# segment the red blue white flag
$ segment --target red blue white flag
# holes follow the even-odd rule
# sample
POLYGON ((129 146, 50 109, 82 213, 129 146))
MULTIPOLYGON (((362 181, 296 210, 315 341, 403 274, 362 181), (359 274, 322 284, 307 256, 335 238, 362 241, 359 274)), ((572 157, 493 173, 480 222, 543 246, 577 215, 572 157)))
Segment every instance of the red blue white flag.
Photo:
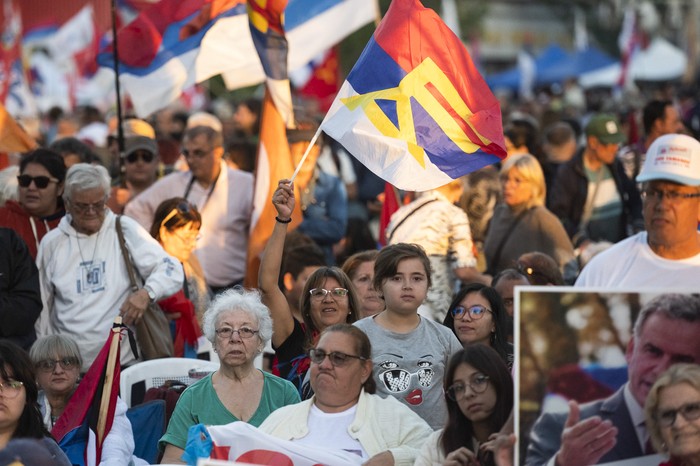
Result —
POLYGON ((340 143, 373 172, 400 189, 412 191, 423 191, 433 189, 473 171, 503 159, 506 155, 499 104, 474 65, 465 47, 434 11, 426 8, 417 0, 394 1, 346 80, 321 126, 323 130, 340 143))
POLYGON ((110 331, 105 344, 69 401, 63 413, 56 422, 51 432, 52 435, 74 465, 89 466, 100 464, 104 440, 111 429, 114 417, 119 389, 120 373, 120 364, 119 360, 121 333, 125 327, 121 323, 121 317, 110 331))
MULTIPOLYGON (((162 0, 141 12, 137 18, 119 32, 120 80, 125 90, 130 96, 137 114, 144 117, 174 101, 186 89, 213 76, 221 74, 227 87, 233 89, 257 84, 266 80, 263 66, 253 43, 245 0, 162 0)), ((288 67, 291 71, 303 66, 318 54, 374 19, 376 0, 289 0, 284 16, 286 35, 289 44, 288 67)), ((114 68, 110 49, 106 49, 98 57, 98 63, 103 67, 114 68)))

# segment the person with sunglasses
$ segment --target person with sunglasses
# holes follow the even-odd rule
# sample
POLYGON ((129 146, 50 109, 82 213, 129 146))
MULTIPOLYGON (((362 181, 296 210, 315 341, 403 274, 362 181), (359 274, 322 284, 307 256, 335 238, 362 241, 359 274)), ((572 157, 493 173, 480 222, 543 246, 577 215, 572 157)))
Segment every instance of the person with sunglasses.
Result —
POLYGON ((314 395, 311 399, 275 410, 260 426, 261 431, 284 440, 315 447, 323 446, 344 451, 361 457, 364 465, 394 464, 399 465, 412 465, 419 450, 432 431, 426 422, 411 410, 392 397, 383 398, 375 393, 376 383, 372 375, 372 347, 368 336, 358 328, 348 324, 342 323, 326 327, 309 353, 311 362, 310 380, 314 395))
POLYGON ((0 340, 0 407, 0 450, 4 449, 13 439, 36 439, 51 453, 53 466, 72 466, 70 461, 56 443, 43 423, 38 404, 38 388, 36 384, 34 371, 29 355, 17 345, 11 342, 0 340))
POLYGON ((175 344, 175 356, 183 356, 187 348, 195 347, 197 339, 201 334, 201 326, 204 313, 209 305, 211 293, 207 286, 201 264, 193 253, 198 239, 202 220, 197 208, 181 197, 175 197, 162 202, 156 210, 150 230, 151 235, 159 242, 167 253, 179 260, 183 267, 185 278, 183 288, 174 295, 158 302, 159 307, 176 321, 175 344))
POLYGON ((263 304, 257 291, 247 291, 237 288, 224 292, 216 297, 205 314, 203 329, 206 336, 219 356, 220 368, 191 385, 182 393, 174 410, 165 434, 160 440, 159 445, 164 451, 162 463, 185 464, 181 457, 187 443, 188 429, 195 424, 221 425, 242 421, 258 427, 270 413, 281 407, 300 402, 298 392, 290 382, 256 368, 254 362, 255 358, 262 353, 272 334, 273 327, 268 308, 263 304))
POLYGON ((277 367, 280 376, 292 381, 306 400, 311 394, 308 378, 305 380, 309 366, 308 350, 313 346, 321 332, 330 325, 341 323, 352 323, 357 320, 360 307, 360 301, 350 278, 339 268, 322 266, 309 275, 302 290, 299 302, 299 309, 303 323, 295 318, 285 295, 281 290, 278 284, 287 229, 295 204, 294 188, 288 180, 280 180, 272 199, 273 205, 277 213, 275 225, 263 253, 260 266, 258 284, 264 302, 271 309, 274 331, 272 337, 272 345, 278 360, 277 367))
POLYGON ((700 367, 696 364, 676 364, 668 369, 653 385, 646 400, 645 407, 646 424, 649 431, 651 442, 657 452, 668 456, 668 460, 661 463, 660 466, 671 466, 696 465, 700 464, 700 367))
POLYGON ((494 288, 478 283, 472 283, 461 288, 452 300, 443 324, 452 330, 465 348, 471 345, 480 343, 493 348, 510 369, 513 364, 513 345, 508 340, 508 316, 500 296, 494 288))
MULTIPOLYGON (((79 163, 70 168, 66 176, 64 198, 68 212, 57 228, 48 233, 40 245, 37 261, 44 307, 36 325, 37 336, 60 334, 71 336, 76 340, 83 356, 83 370, 87 370, 99 352, 116 316, 121 315, 125 324, 133 327, 149 308, 149 302, 173 295, 182 287, 184 278, 182 267, 177 260, 167 254, 155 240, 132 219, 124 216, 118 217, 105 206, 111 182, 107 169, 101 166, 79 163), (118 219, 121 226, 124 242, 140 280, 137 290, 133 290, 121 250, 117 224, 118 219)), ((136 356, 129 345, 121 345, 121 363, 125 366, 136 362, 136 356)))
POLYGON ((47 149, 37 149, 25 155, 20 162, 20 169, 18 177, 18 201, 8 200, 0 210, 0 227, 6 227, 15 230, 25 242, 33 259, 36 259, 40 242, 46 234, 57 226, 65 213, 62 197, 66 170, 63 159, 59 154, 47 149))
MULTIPOLYGON (((64 335, 51 335, 38 339, 30 350, 30 357, 36 373, 36 381, 39 388, 38 401, 45 427, 50 431, 62 415, 71 412, 65 410, 79 383, 82 358, 78 347, 74 340, 64 335)), ((118 398, 111 428, 104 440, 100 465, 105 466, 116 465, 143 465, 147 463, 143 460, 133 456, 135 444, 131 423, 126 415, 128 407, 122 399, 118 398)))
POLYGON ((415 463, 416 466, 432 466, 437 464, 447 466, 492 466, 497 464, 493 455, 498 447, 497 440, 512 410, 514 401, 514 389, 511 374, 501 358, 494 350, 483 344, 476 344, 465 347, 451 358, 444 379, 444 397, 448 407, 448 419, 443 428, 435 432, 428 438, 415 463))
MULTIPOLYGON (((152 127, 145 122, 139 120, 142 124, 138 127, 141 134, 132 134, 125 138, 125 149, 123 157, 123 166, 124 187, 114 186, 107 203, 108 207, 116 214, 123 214, 125 206, 129 201, 154 184, 158 177, 159 158, 157 141, 152 127)), ((133 122, 128 128, 134 128, 133 122)))

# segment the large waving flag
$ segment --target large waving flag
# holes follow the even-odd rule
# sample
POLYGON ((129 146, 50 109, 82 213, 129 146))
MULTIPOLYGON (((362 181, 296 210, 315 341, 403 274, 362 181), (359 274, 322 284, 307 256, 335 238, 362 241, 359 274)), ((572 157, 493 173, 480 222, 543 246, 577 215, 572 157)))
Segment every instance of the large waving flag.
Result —
MULTIPOLYGON (((286 127, 281 115, 275 106, 270 93, 266 91, 261 115, 260 134, 256 166, 255 191, 253 204, 254 208, 251 221, 247 259, 247 270, 244 285, 248 287, 256 287, 261 255, 274 227, 276 212, 272 203, 272 197, 280 179, 290 178, 294 171, 294 167, 286 135, 286 127)), ((298 200, 287 231, 290 231, 302 222, 302 214, 298 200)), ((300 199, 299 191, 295 188, 296 200, 300 199)))
POLYGON ((51 433, 74 465, 89 466, 100 464, 103 443, 112 426, 119 390, 120 368, 119 360, 121 333, 125 327, 121 323, 121 318, 117 317, 105 344, 71 398, 63 413, 56 422, 51 433))
POLYGON ((3 105, 0 102, 0 152, 25 152, 34 149, 37 145, 36 141, 28 134, 24 130, 9 114, 3 105))
MULTIPOLYGON (((120 56, 120 80, 133 102, 137 115, 144 117, 174 101, 184 89, 221 73, 227 87, 233 89, 260 83, 265 80, 265 74, 252 39, 245 0, 162 0, 140 13, 137 18, 118 33, 120 56)), ((288 67, 292 70, 303 66, 318 54, 374 19, 376 0, 290 0, 284 12, 286 37, 289 44, 288 67)), ((101 66, 113 68, 111 51, 107 49, 97 57, 101 66)))
POLYGON ((436 188, 470 172, 501 160, 506 155, 499 104, 478 72, 464 46, 433 10, 427 9, 417 0, 394 1, 348 77, 321 126, 323 130, 339 142, 374 173, 403 190, 422 191, 436 188))

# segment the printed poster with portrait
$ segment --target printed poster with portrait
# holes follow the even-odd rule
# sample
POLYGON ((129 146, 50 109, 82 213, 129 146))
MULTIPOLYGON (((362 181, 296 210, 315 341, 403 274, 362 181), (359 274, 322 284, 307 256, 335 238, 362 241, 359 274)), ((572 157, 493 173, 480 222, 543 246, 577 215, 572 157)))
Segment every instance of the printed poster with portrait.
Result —
MULTIPOLYGON (((659 349, 650 344, 635 349, 631 342, 635 323, 642 310, 672 297, 661 291, 606 291, 564 287, 516 287, 516 365, 514 369, 516 401, 516 431, 519 440, 516 455, 516 465, 545 465, 559 448, 562 430, 570 413, 569 401, 574 400, 580 405, 590 403, 581 413, 605 412, 604 417, 620 423, 613 448, 608 448, 597 464, 636 465, 660 465, 667 457, 654 453, 650 443, 643 444, 641 437, 645 436, 643 404, 635 414, 623 414, 635 411, 632 400, 645 399, 651 384, 663 371, 658 367, 667 363, 654 361, 666 357, 657 355, 659 349), (625 459, 619 457, 613 461, 610 457, 631 455, 625 459), (637 359, 630 359, 634 353, 637 359)), ((683 341, 689 352, 700 353, 700 335, 693 341, 683 341)), ((689 291, 680 293, 683 299, 700 300, 700 296, 689 291)), ((645 320, 640 330, 645 333, 650 320, 645 320)), ((587 447, 595 449, 592 441, 587 447)))

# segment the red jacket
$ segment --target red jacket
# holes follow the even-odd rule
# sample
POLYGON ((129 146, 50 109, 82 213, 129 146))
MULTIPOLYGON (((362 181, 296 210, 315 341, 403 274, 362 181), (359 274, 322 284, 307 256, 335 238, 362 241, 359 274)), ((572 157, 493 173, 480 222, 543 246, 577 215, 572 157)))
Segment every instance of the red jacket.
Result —
POLYGON ((49 217, 41 218, 32 216, 17 202, 12 200, 8 200, 3 207, 0 207, 0 227, 5 227, 10 228, 16 231, 26 244, 33 259, 36 260, 38 249, 38 245, 42 238, 52 229, 56 227, 65 213, 62 209, 55 214, 49 217), (32 227, 32 222, 34 225, 34 230, 32 227))

